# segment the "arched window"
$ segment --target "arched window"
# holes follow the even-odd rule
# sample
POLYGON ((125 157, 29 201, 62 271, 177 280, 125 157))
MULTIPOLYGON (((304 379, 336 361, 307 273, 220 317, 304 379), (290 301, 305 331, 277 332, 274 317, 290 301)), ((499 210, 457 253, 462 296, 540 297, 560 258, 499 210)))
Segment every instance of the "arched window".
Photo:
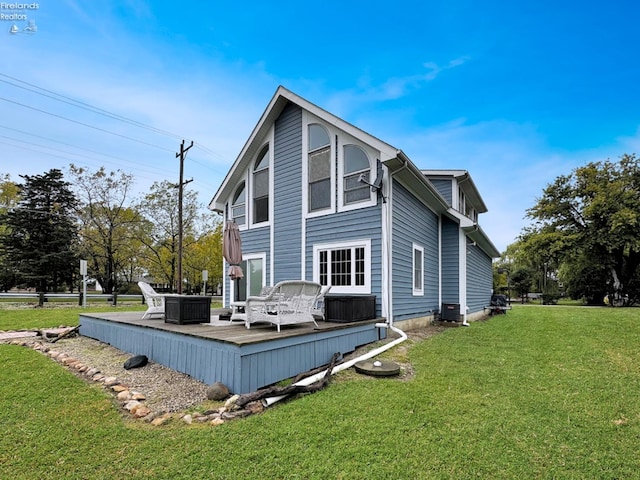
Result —
POLYGON ((331 155, 330 138, 325 128, 318 124, 310 124, 308 127, 308 163, 309 203, 308 207, 310 212, 325 210, 331 207, 331 155))
POLYGON ((360 181, 360 177, 367 182, 370 182, 370 163, 367 154, 359 147, 355 145, 344 145, 344 205, 370 200, 370 186, 360 181))
POLYGON ((245 198, 245 182, 242 182, 237 188, 233 197, 231 208, 231 218, 239 225, 244 225, 246 217, 245 198))
POLYGON ((253 173, 253 223, 259 223, 269 221, 269 147, 267 144, 263 149, 258 156, 255 165, 253 173))

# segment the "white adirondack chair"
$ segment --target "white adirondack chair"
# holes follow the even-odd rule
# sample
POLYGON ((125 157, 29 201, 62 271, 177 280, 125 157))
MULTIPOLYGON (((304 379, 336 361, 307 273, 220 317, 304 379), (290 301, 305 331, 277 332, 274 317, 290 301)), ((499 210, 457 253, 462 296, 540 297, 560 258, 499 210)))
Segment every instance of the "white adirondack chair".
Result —
POLYGON ((164 295, 158 294, 148 283, 140 281, 138 285, 146 301, 148 308, 142 317, 144 319, 153 315, 165 315, 165 299, 164 295))

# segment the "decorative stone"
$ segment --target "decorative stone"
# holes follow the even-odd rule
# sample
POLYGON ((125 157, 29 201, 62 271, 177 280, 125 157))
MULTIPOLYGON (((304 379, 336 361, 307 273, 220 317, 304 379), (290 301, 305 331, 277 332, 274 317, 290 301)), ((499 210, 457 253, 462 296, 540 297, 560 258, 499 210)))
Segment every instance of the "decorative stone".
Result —
POLYGON ((146 396, 143 394, 139 392, 131 392, 131 399, 135 400, 142 401, 146 400, 146 396))
POLYGON ((116 384, 117 382, 117 378, 115 377, 106 377, 101 380, 105 385, 106 386, 112 386, 116 384))
POLYGON ((185 423, 191 425, 193 421, 193 417, 189 414, 187 414, 183 416, 182 419, 185 423))
POLYGON ((126 386, 119 384, 117 385, 113 385, 111 388, 113 392, 119 393, 123 391, 128 390, 126 386))
POLYGON ((145 417, 151 413, 151 410, 147 407, 143 405, 139 406, 141 407, 136 408, 134 412, 132 412, 135 418, 141 418, 145 417))
POLYGON ((135 409, 142 405, 140 402, 133 400, 129 400, 123 407, 124 409, 133 413, 135 409))
POLYGON ((167 422, 171 417, 172 416, 168 413, 154 419, 151 423, 155 426, 159 426, 167 422))
POLYGON ((225 422, 226 421, 221 418, 213 418, 215 419, 211 420, 210 425, 215 426, 224 424, 225 422))
POLYGON ((229 396, 230 392, 227 386, 220 382, 216 382, 210 386, 207 392, 207 397, 209 400, 218 401, 223 400, 229 396))
POLYGON ((131 399, 131 393, 127 390, 123 390, 118 393, 116 397, 119 401, 127 401, 131 399))

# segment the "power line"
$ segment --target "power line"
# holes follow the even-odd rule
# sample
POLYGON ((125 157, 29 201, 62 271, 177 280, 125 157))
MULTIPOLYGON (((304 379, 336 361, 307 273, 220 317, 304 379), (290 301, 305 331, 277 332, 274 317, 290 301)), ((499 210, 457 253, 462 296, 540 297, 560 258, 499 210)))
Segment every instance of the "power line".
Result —
MULTIPOLYGON (((2 82, 60 102, 98 114, 116 120, 166 136, 183 139, 186 136, 176 134, 112 112, 79 100, 75 99, 6 74, 0 72, 0 76, 15 81, 11 82, 0 79, 0 82, 2 82), (13 82, 19 82, 32 88, 31 89, 13 82)), ((194 146, 211 155, 223 159, 225 158, 220 154, 200 143, 194 141, 194 146)), ((92 128, 99 128, 87 125, 81 122, 74 122, 92 128)), ((26 108, 36 108, 27 106, 26 108)), ((50 114, 50 112, 43 112, 50 114)), ((171 151, 169 149, 164 150, 171 151)))
POLYGON ((169 152, 173 152, 172 150, 141 140, 111 131, 82 122, 34 107, 12 100, 8 99, 4 97, 0 97, 0 100, 42 113, 61 119, 96 130, 122 138, 169 152))
MULTIPOLYGON (((68 105, 143 129, 158 134, 174 138, 179 137, 184 137, 126 117, 75 99, 0 72, 0 82, 68 105)), ((88 128, 167 152, 173 152, 173 150, 136 138, 118 133, 89 123, 72 118, 25 103, 1 96, 0 100, 11 104, 88 128)), ((69 161, 69 158, 50 152, 56 151, 66 155, 70 155, 92 161, 104 165, 104 161, 86 155, 14 138, 3 136, 1 137, 27 145, 36 146, 36 149, 5 142, 0 142, 10 146, 69 161), (52 151, 42 151, 38 149, 47 149, 52 151)), ((0 127, 16 132, 72 148, 111 158, 125 163, 126 167, 131 167, 131 164, 137 164, 139 169, 143 170, 146 164, 133 160, 129 160, 107 153, 56 140, 43 136, 6 126, 0 124, 0 127)), ((192 141, 194 149, 198 149, 209 155, 224 159, 222 155, 197 142, 192 141)), ((217 168, 207 162, 199 161, 192 157, 190 161, 218 174, 217 168)), ((211 187, 206 183, 197 180, 193 183, 200 185, 204 192, 211 187)), ((157 174, 158 170, 155 166, 149 168, 153 168, 153 172, 157 174)), ((169 173, 169 169, 162 169, 162 171, 169 173)))
POLYGON ((23 83, 34 88, 29 88, 9 81, 0 79, 1 82, 11 85, 60 102, 117 120, 164 135, 176 138, 181 138, 181 136, 143 123, 108 111, 98 107, 93 106, 89 104, 37 86, 2 73, 0 73, 1 76, 23 83), (41 89, 42 92, 36 91, 41 89))
MULTIPOLYGON (((22 145, 18 145, 0 140, 0 144, 7 145, 12 147, 34 152, 39 154, 61 159, 71 163, 74 160, 67 156, 63 156, 49 152, 27 147, 22 145)), ((159 172, 156 170, 148 169, 143 167, 138 169, 137 173, 138 177, 150 180, 156 180, 160 176, 152 174, 159 172), (141 171, 145 172, 147 175, 138 173, 141 171)), ((71 152, 67 152, 60 150, 63 153, 77 156, 82 158, 85 162, 99 166, 104 166, 104 162, 98 159, 79 155, 71 152)), ((24 143, 41 148, 52 149, 52 147, 43 146, 30 142, 26 142, 22 140, 14 139, 0 135, 0 138, 8 138, 12 140, 24 143)), ((125 163, 121 167, 126 169, 129 165, 125 163)), ((170 173, 167 169, 162 171, 166 173, 170 173)))
MULTIPOLYGON (((142 163, 94 150, 42 136, 3 125, 0 125, 0 127, 9 130, 19 133, 73 148, 84 151, 111 158, 123 162, 125 166, 129 167, 133 164, 143 168, 147 166, 142 163)), ((43 148, 49 148, 53 150, 58 150, 53 147, 38 144, 10 137, 0 135, 0 137, 32 145, 39 146, 43 148)), ((154 166, 153 172, 160 170, 172 174, 175 173, 167 169, 159 169, 154 166)), ((59 150, 69 154, 79 156, 79 154, 71 152, 66 152, 62 150, 59 150)), ((93 158, 93 160, 100 161, 97 159, 93 158)), ((91 159, 92 158, 91 157, 83 157, 91 159)))

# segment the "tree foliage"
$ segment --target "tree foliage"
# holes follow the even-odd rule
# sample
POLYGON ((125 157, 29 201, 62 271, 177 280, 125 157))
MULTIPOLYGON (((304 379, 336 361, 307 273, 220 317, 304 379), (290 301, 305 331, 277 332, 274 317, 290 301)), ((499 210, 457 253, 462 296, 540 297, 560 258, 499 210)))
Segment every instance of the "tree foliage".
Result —
POLYGON ((64 181, 62 172, 56 168, 42 175, 23 175, 24 184, 18 184, 20 198, 14 208, 6 212, 2 218, 7 232, 2 238, 5 266, 13 270, 20 281, 43 292, 60 290, 63 286, 72 286, 74 273, 77 269, 77 232, 74 215, 77 202, 68 182, 64 181))
MULTIPOLYGON (((144 196, 138 207, 139 211, 148 219, 150 228, 146 235, 140 239, 145 245, 145 263, 148 269, 148 273, 156 279, 158 283, 165 283, 175 290, 177 286, 178 224, 178 190, 175 185, 167 181, 153 183, 148 194, 144 196)), ((191 244, 196 241, 199 208, 196 192, 185 190, 183 194, 183 249, 188 250, 191 244)))
POLYGON ((71 164, 70 173, 74 180, 75 189, 80 200, 78 211, 83 252, 89 260, 89 272, 101 285, 105 293, 112 293, 118 286, 123 275, 131 266, 131 258, 135 256, 136 237, 140 234, 141 217, 129 205, 131 201, 131 190, 133 186, 133 176, 119 170, 108 172, 102 167, 94 172, 71 164))
POLYGON ((526 214, 537 223, 520 239, 527 243, 526 249, 533 254, 548 258, 563 276, 562 280, 576 293, 581 293, 594 301, 603 292, 623 303, 628 299, 632 302, 639 298, 638 268, 640 264, 640 165, 635 155, 624 154, 617 163, 611 161, 593 162, 573 170, 571 174, 559 177, 543 191, 543 195, 526 214), (601 284, 587 286, 587 281, 601 284), (578 288, 581 283, 585 288, 578 288))
MULTIPOLYGON (((73 281, 77 281, 78 259, 87 259, 89 268, 89 276, 97 279, 105 292, 123 291, 142 277, 167 285, 175 291, 177 286, 178 192, 173 183, 156 181, 142 200, 132 198, 133 176, 119 170, 110 172, 101 167, 96 172, 70 164, 69 173, 74 183, 67 183, 58 169, 38 176, 24 176, 24 184, 16 184, 6 175, 0 177, 0 290, 7 290, 19 284, 36 288, 40 291, 58 290, 64 287, 73 288, 73 281)), ((209 214, 204 214, 195 192, 185 190, 183 202, 183 273, 189 291, 200 291, 203 270, 209 271, 209 285, 215 286, 222 278, 222 224, 209 214)))
MULTIPOLYGON (((11 180, 8 174, 0 175, 0 219, 4 219, 6 214, 16 206, 19 200, 19 186, 11 180)), ((0 290, 5 292, 14 287, 17 282, 17 274, 13 268, 8 264, 6 253, 4 253, 4 248, 0 248, 0 290)), ((0 224, 0 247, 4 244, 3 240, 9 232, 9 228, 4 220, 0 224)))

